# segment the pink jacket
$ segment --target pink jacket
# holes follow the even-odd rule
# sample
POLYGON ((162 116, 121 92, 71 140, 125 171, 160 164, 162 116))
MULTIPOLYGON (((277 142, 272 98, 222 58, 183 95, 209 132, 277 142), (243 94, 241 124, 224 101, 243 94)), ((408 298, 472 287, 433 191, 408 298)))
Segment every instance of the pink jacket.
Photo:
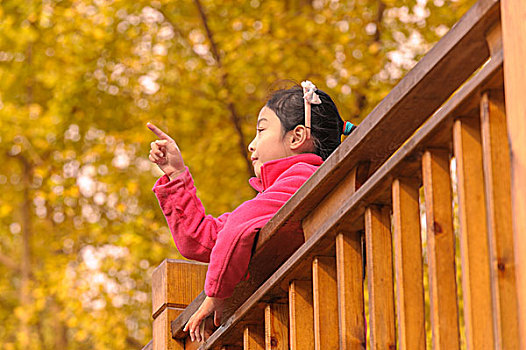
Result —
POLYGON ((267 162, 261 166, 261 178, 251 178, 249 184, 259 192, 256 197, 243 203, 232 212, 223 214, 217 218, 205 214, 204 208, 196 193, 192 178, 187 168, 183 174, 171 181, 167 175, 160 178, 153 187, 179 252, 186 258, 209 263, 205 284, 206 296, 224 298, 231 296, 235 287, 243 278, 247 271, 256 234, 319 167, 323 161, 318 155, 306 153, 267 162))

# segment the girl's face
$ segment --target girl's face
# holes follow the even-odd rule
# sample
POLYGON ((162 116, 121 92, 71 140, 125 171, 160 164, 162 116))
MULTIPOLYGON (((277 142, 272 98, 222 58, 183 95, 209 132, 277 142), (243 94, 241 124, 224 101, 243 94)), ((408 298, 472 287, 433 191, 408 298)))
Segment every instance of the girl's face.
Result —
POLYGON ((263 107, 259 114, 257 124, 257 133, 247 149, 252 153, 251 159, 255 174, 257 177, 261 177, 261 167, 265 162, 290 156, 297 153, 290 146, 290 141, 288 135, 283 136, 282 126, 280 121, 276 114, 268 107, 263 107))

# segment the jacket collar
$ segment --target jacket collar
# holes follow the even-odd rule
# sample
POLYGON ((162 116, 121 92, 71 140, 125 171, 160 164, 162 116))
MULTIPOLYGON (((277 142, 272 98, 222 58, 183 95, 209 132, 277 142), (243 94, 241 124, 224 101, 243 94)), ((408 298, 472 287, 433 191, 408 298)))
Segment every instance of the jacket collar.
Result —
POLYGON ((285 171, 293 165, 297 163, 306 163, 310 165, 318 166, 322 164, 323 162, 322 158, 315 154, 311 153, 304 153, 269 161, 263 164, 261 168, 261 178, 253 177, 249 180, 250 185, 258 192, 262 192, 272 186, 279 176, 285 171))

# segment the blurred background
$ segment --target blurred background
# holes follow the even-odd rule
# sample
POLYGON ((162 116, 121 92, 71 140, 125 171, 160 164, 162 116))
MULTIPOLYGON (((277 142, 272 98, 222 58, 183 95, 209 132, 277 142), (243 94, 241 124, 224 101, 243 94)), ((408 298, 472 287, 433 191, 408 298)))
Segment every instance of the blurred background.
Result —
POLYGON ((180 258, 151 189, 160 172, 146 159, 154 136, 144 125, 150 120, 168 132, 179 144, 208 213, 216 215, 232 209, 255 194, 246 181, 252 174, 246 147, 255 134, 255 122, 269 92, 287 78, 298 83, 308 78, 334 99, 343 118, 358 124, 399 80, 466 11, 475 0, 174 0, 170 1, 116 0, 0 1, 0 349, 139 349, 151 339, 151 272, 164 258, 180 258))

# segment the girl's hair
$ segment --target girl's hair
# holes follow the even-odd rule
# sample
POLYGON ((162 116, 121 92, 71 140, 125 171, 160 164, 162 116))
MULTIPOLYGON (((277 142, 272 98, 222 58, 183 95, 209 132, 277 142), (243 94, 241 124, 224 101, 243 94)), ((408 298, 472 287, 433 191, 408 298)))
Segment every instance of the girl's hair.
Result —
MULTIPOLYGON (((314 153, 318 155, 324 160, 340 145, 343 126, 344 123, 340 116, 336 106, 328 94, 318 89, 315 93, 320 97, 322 104, 311 104, 311 134, 315 147, 314 153)), ((280 119, 284 134, 299 125, 304 125, 305 121, 303 90, 301 86, 295 86, 291 88, 274 91, 266 104, 277 116, 280 119)))

